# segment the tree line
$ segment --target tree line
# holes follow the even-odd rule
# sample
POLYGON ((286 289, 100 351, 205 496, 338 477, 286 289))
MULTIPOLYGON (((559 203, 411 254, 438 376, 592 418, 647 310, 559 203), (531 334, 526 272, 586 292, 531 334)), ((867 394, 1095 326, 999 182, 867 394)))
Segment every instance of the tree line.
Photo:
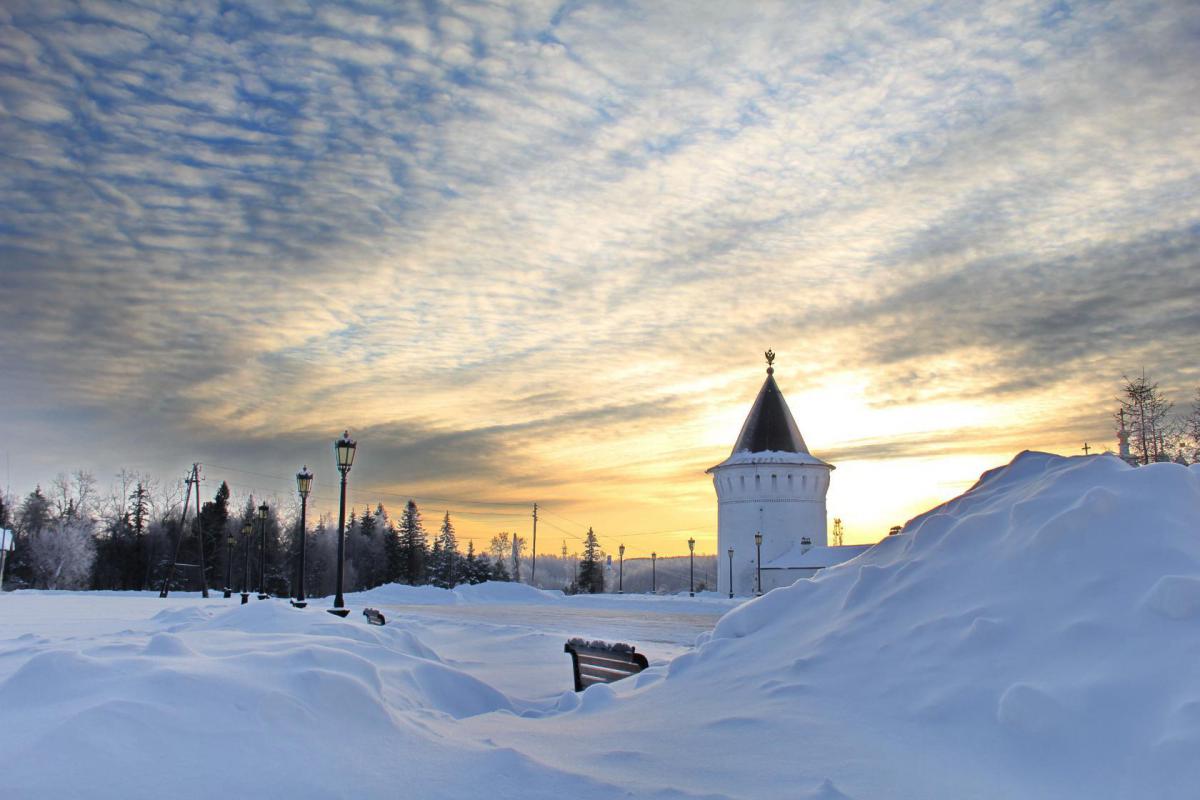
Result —
MULTIPOLYGON (((82 470, 58 476, 47 489, 39 486, 18 502, 0 492, 0 527, 13 529, 16 546, 5 569, 5 589, 85 589, 138 591, 159 589, 167 578, 169 591, 196 591, 201 587, 200 562, 203 543, 204 582, 211 592, 225 587, 280 596, 294 595, 298 578, 300 536, 305 536, 305 585, 308 596, 328 596, 336 590, 337 522, 323 515, 302 534, 297 510, 267 504, 266 520, 259 520, 260 498, 250 495, 236 502, 227 483, 222 482, 212 497, 183 517, 183 492, 179 485, 164 486, 144 476, 122 470, 106 494, 101 494, 92 475, 82 470), (178 544, 178 566, 170 567, 178 544)), ((461 546, 449 511, 443 513, 434 531, 428 530, 418 505, 410 499, 394 520, 382 503, 351 509, 346 524, 344 591, 359 591, 390 583, 446 587, 490 581, 535 582, 526 538, 513 532, 493 534, 485 549, 477 550, 472 540, 461 546)), ((569 554, 564 543, 562 555, 537 554, 536 586, 573 593, 615 592, 621 584, 627 592, 688 590, 687 559, 659 559, 656 572, 648 558, 626 558, 622 585, 617 563, 601 549, 596 534, 589 527, 581 553, 569 554)), ((696 556, 696 587, 701 590, 715 569, 715 556, 696 556)))
MULTIPOLYGON (((184 520, 181 493, 176 485, 164 489, 143 476, 122 470, 107 495, 100 496, 93 475, 79 471, 56 478, 48 489, 38 486, 19 502, 0 493, 0 526, 14 530, 15 547, 5 571, 5 588, 132 590, 158 589, 170 573, 168 590, 193 591, 200 589, 201 547, 205 567, 203 579, 209 590, 221 590, 229 582, 233 591, 264 589, 269 595, 292 595, 298 577, 300 536, 305 536, 305 584, 307 593, 317 596, 332 594, 336 583, 337 522, 324 515, 306 531, 299 531, 299 518, 282 518, 278 507, 268 504, 266 520, 258 519, 259 502, 252 494, 235 506, 228 483, 222 482, 214 495, 184 520), (177 568, 170 570, 178 541, 177 568)), ((382 504, 351 510, 346 527, 344 584, 347 591, 358 591, 389 583, 451 587, 465 583, 514 580, 526 568, 525 538, 505 531, 494 535, 485 551, 477 552, 472 541, 462 550, 449 512, 444 512, 435 532, 427 531, 420 509, 411 499, 394 521, 382 504)))

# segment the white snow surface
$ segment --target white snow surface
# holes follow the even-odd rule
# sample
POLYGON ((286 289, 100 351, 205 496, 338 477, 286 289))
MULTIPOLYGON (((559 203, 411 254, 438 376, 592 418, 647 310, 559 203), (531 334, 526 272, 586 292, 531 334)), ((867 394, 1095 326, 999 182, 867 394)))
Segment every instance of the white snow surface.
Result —
POLYGON ((1200 779, 1200 468, 1163 463, 1135 469, 1108 455, 1072 458, 1025 452, 958 498, 930 511, 854 560, 745 604, 718 597, 566 596, 520 586, 489 584, 452 591, 389 586, 347 598, 354 613, 345 621, 323 613, 324 599, 298 611, 283 602, 157 597, 151 594, 18 592, 0 595, 0 790, 5 798, 259 796, 263 797, 782 798, 1195 798, 1200 779), (642 675, 575 695, 562 642, 569 633, 630 638, 653 662, 642 675), (389 625, 369 628, 358 614, 365 604, 385 610, 389 625))

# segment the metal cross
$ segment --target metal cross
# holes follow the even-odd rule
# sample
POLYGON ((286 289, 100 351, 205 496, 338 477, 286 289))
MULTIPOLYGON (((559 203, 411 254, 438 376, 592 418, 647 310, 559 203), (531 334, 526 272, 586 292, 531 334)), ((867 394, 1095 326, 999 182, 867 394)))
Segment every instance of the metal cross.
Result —
POLYGON ((1090 449, 1089 443, 1085 442, 1082 448, 1085 454, 1086 455, 1090 453, 1090 449))

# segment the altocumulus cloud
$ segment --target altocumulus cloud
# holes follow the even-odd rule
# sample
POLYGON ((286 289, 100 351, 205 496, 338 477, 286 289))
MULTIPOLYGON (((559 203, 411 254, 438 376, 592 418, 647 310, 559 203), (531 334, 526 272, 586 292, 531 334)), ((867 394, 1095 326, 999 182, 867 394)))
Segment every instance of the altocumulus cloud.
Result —
MULTIPOLYGON (((867 375, 873 404, 1003 396, 1098 381, 1079 403, 1102 401, 1116 372, 1146 362, 1175 386, 1197 381, 1200 20, 1194 3, 595 4, 198 2, 175 8, 129 2, 11 3, 0 9, 0 256, 4 437, 23 451, 44 434, 47 472, 149 430, 129 452, 157 465, 205 448, 246 463, 347 425, 375 431, 382 446, 377 481, 399 474, 415 482, 500 477, 514 490, 539 484, 550 463, 565 482, 644 450, 650 433, 675 427, 685 437, 709 405, 745 402, 729 381, 767 344, 786 354, 801 386, 843 370, 867 375), (554 442, 587 453, 585 464, 554 453, 554 442), (702 384, 723 396, 688 396, 686 388, 702 384), (606 454, 579 441, 608 440, 606 454)), ((846 443, 843 453, 902 455, 905 438, 889 446, 846 443)), ((912 452, 925 454, 945 431, 914 433, 912 452)))

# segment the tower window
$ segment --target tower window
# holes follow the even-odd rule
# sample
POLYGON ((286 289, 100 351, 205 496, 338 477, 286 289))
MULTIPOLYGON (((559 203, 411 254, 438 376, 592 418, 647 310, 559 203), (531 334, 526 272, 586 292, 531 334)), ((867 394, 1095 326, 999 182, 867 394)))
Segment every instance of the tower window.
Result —
POLYGON ((772 491, 777 491, 777 475, 773 474, 771 476, 772 487, 772 491))
POLYGON ((739 476, 740 483, 740 487, 743 491, 745 488, 745 476, 743 475, 744 476, 739 476))

